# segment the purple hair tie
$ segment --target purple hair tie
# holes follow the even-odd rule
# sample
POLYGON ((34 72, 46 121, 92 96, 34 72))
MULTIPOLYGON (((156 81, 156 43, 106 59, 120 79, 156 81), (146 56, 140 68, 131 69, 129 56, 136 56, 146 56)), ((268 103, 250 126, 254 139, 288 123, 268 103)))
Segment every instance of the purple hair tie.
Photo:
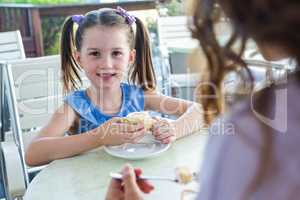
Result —
POLYGON ((136 23, 136 20, 134 16, 130 14, 124 9, 119 6, 118 6, 116 10, 118 10, 115 12, 125 18, 126 22, 130 25, 132 25, 135 21, 136 23))
POLYGON ((79 26, 82 21, 84 17, 83 15, 73 15, 72 18, 73 22, 77 23, 79 26))

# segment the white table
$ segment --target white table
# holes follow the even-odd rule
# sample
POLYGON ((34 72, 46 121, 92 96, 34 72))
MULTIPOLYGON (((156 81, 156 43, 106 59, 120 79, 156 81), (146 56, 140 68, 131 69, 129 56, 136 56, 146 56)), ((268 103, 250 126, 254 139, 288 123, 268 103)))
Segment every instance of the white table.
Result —
MULTIPOLYGON (((207 138, 207 134, 203 131, 181 139, 174 143, 169 150, 156 157, 142 160, 133 161, 116 158, 109 155, 101 148, 81 155, 66 159, 57 160, 52 162, 35 177, 29 186, 23 200, 103 200, 105 196, 108 185, 110 181, 109 172, 115 172, 119 171, 125 163, 130 163, 135 167, 141 167, 144 174, 150 175, 169 176, 174 176, 174 170, 176 166, 188 166, 190 169, 198 171, 200 165, 203 157, 203 151, 207 138)), ((186 186, 183 186, 173 182, 151 181, 154 185, 155 189, 150 195, 147 195, 147 199, 171 199, 173 200, 180 199, 180 195, 183 189, 196 187, 193 183, 186 186)))

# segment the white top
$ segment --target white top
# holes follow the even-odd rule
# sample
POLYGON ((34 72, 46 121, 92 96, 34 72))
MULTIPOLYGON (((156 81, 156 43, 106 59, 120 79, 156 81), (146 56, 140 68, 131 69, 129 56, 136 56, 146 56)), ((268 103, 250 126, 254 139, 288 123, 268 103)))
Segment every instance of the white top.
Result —
MULTIPOLYGON (((259 151, 260 147, 264 144, 262 139, 263 131, 260 124, 262 118, 258 119, 251 108, 250 101, 234 108, 230 116, 226 116, 221 119, 217 120, 210 131, 212 135, 209 139, 206 151, 206 157, 202 171, 201 184, 201 192, 197 199, 206 200, 241 200, 250 183, 257 174, 257 169, 260 162, 259 151)), ((300 180, 299 176, 300 162, 299 154, 300 150, 300 136, 299 132, 300 128, 300 108, 299 104, 300 94, 300 83, 297 85, 294 81, 290 81, 287 88, 280 86, 271 97, 274 101, 270 102, 264 99, 263 106, 270 106, 271 110, 267 115, 272 119, 268 122, 273 128, 270 133, 272 140, 272 161, 267 170, 267 174, 257 192, 252 195, 250 199, 267 199, 286 200, 299 199, 300 191, 299 192, 300 180)))

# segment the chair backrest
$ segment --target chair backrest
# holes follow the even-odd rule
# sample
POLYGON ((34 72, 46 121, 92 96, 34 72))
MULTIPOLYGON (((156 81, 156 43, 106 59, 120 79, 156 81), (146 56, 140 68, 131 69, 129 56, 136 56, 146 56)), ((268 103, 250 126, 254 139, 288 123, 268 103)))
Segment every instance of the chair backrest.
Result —
MULTIPOLYGON (((17 115, 14 123, 17 127, 19 133, 7 134, 7 138, 16 138, 21 142, 22 152, 24 151, 38 131, 38 129, 46 124, 54 112, 63 102, 62 84, 60 80, 60 59, 59 55, 55 55, 51 56, 48 56, 32 58, 28 58, 23 60, 15 60, 7 62, 7 69, 10 79, 12 98, 12 103, 14 107, 14 111, 17 115)), ((89 84, 89 82, 82 73, 84 88, 89 84)))
POLYGON ((62 96, 60 88, 60 82, 59 78, 60 70, 59 71, 60 61, 59 56, 50 56, 34 58, 29 58, 21 61, 19 60, 13 61, 8 63, 9 70, 11 71, 12 78, 16 103, 19 116, 20 124, 23 132, 32 130, 34 128, 38 128, 42 124, 46 122, 49 118, 54 109, 60 105, 60 100, 62 96))
MULTIPOLYGON (((162 50, 169 53, 164 53, 169 56, 170 71, 177 74, 189 72, 194 70, 187 70, 187 68, 192 69, 196 67, 190 65, 190 54, 193 49, 199 46, 198 40, 192 38, 191 33, 188 27, 190 18, 187 16, 169 16, 167 17, 159 17, 157 21, 158 27, 158 32, 159 44, 162 50)), ((232 29, 230 24, 228 20, 221 18, 218 22, 214 23, 214 30, 216 34, 218 40, 223 46, 228 41, 232 33, 232 29)), ((206 58, 204 54, 205 53, 198 49, 197 55, 198 59, 205 63, 206 58)), ((253 40, 249 40, 246 45, 246 49, 252 49, 256 50, 256 46, 253 40)), ((240 47, 238 41, 233 47, 240 47)))
POLYGON ((25 57, 25 53, 21 36, 21 35, 18 29, 17 31, 4 32, 0 32, 0 60, 9 60, 24 59, 25 57))
MULTIPOLYGON (((175 48, 192 49, 199 46, 198 40, 192 38, 191 32, 188 27, 190 18, 187 16, 170 16, 166 17, 159 17, 157 22, 158 26, 159 44, 164 45, 168 48, 175 48)), ((219 22, 215 23, 214 28, 218 39, 223 43, 228 40, 231 32, 231 28, 229 23, 225 20, 220 20, 219 22)))
MULTIPOLYGON (((53 56, 47 56, 34 58, 30 58, 23 60, 18 60, 12 61, 8 64, 12 74, 13 79, 14 91, 17 104, 21 128, 23 132, 31 131, 34 129, 39 128, 45 125, 53 113, 62 103, 63 94, 62 93, 62 84, 60 78, 60 58, 58 54, 53 56)), ((90 83, 82 73, 84 88, 90 83)))
POLYGON ((197 40, 193 39, 192 40, 191 33, 188 28, 188 18, 185 16, 173 16, 171 17, 162 17, 158 18, 157 25, 158 23, 158 28, 159 44, 167 47, 168 48, 193 48, 197 46, 197 40))

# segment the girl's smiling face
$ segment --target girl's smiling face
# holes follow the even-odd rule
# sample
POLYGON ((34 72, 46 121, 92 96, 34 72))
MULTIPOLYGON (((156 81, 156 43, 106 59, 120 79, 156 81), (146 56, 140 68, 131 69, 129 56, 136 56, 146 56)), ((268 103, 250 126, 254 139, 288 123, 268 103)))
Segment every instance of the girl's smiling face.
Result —
POLYGON ((130 50, 130 47, 128 39, 128 35, 126 29, 116 26, 111 27, 98 25, 87 29, 83 35, 82 46, 79 52, 76 52, 75 56, 77 61, 81 66, 85 72, 86 75, 91 82, 92 85, 97 88, 108 89, 112 89, 119 88, 125 72, 128 66, 134 63, 135 55, 135 50, 130 50))

